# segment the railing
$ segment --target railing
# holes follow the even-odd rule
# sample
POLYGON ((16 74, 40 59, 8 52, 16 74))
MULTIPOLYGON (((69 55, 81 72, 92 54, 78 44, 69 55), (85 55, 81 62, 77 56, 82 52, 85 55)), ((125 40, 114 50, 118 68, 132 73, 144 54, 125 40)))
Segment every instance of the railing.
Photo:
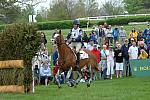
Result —
POLYGON ((118 15, 106 16, 102 16, 92 17, 78 18, 80 20, 104 20, 113 18, 124 17, 137 16, 150 16, 150 14, 129 14, 127 15, 118 15))

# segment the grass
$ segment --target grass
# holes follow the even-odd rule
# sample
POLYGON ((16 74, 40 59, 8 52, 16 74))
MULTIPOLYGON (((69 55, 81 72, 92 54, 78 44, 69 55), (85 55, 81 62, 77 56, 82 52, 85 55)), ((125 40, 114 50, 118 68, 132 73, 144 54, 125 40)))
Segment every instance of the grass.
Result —
POLYGON ((87 88, 85 83, 79 84, 77 88, 69 87, 68 86, 64 84, 61 89, 58 89, 56 85, 42 86, 37 86, 36 88, 36 92, 33 94, 17 94, 9 93, 5 94, 1 93, 0 96, 0 100, 149 100, 150 98, 149 91, 150 93, 150 85, 149 87, 150 81, 150 77, 137 78, 133 77, 135 78, 127 78, 108 80, 103 80, 93 81, 90 88, 87 88))
MULTIPOLYGON (((88 88, 87 89, 86 84, 79 84, 77 88, 72 88, 67 86, 66 84, 62 85, 62 89, 58 89, 56 85, 44 86, 37 86, 34 94, 30 93, 26 94, 12 93, 0 93, 0 100, 149 100, 150 98, 149 91, 150 93, 150 77, 134 78, 136 77, 132 78, 126 78, 109 80, 105 80, 93 81, 90 88, 88 88)), ((53 30, 44 30, 45 33, 48 41, 47 46, 50 52, 51 52, 52 46, 50 41, 53 30)), ((135 29, 141 28, 143 31, 146 26, 144 25, 137 25, 133 27, 137 28, 135 29)), ((124 26, 124 27, 128 34, 129 32, 133 26, 124 26)), ((62 32, 66 36, 70 29, 63 29, 62 32)))

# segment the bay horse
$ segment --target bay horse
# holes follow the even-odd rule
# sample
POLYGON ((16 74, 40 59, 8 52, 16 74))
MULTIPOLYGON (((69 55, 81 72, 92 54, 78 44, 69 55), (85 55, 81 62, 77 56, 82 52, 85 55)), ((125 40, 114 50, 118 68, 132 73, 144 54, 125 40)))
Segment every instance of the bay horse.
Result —
MULTIPOLYGON (((92 80, 92 71, 97 70, 98 70, 98 64, 96 60, 96 56, 90 51, 89 50, 85 50, 83 51, 87 53, 89 57, 84 59, 81 59, 79 65, 80 69, 79 67, 80 70, 76 70, 76 62, 77 58, 75 53, 74 52, 66 43, 62 34, 61 35, 61 31, 60 29, 59 33, 55 34, 54 36, 55 42, 58 48, 59 58, 58 57, 58 62, 60 66, 60 71, 64 71, 68 70, 68 72, 66 78, 68 80, 70 76, 72 71, 77 71, 78 76, 79 76, 77 80, 76 81, 77 84, 80 80, 81 78, 81 72, 80 74, 81 69, 85 67, 86 66, 88 67, 90 75, 90 77, 87 84, 87 87, 89 87, 92 80)), ((60 88, 60 83, 59 86, 60 88)))

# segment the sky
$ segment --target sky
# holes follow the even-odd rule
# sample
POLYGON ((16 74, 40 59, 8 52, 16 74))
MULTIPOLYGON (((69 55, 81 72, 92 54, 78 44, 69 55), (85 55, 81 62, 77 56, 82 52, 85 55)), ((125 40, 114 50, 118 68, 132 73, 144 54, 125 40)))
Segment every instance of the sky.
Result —
MULTIPOLYGON (((53 0, 46 0, 46 2, 40 3, 35 9, 35 11, 40 10, 41 7, 48 8, 49 8, 49 6, 52 1, 53 0)), ((96 0, 100 6, 102 2, 103 4, 104 2, 109 0, 96 0)))

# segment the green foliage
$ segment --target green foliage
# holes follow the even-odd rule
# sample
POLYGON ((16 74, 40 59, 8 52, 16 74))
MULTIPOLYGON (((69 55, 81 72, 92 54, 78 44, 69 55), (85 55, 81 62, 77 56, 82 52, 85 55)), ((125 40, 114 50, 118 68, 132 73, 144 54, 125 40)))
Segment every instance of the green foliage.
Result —
MULTIPOLYGON (((130 22, 145 22, 150 21, 150 16, 135 16, 133 17, 126 17, 112 18, 112 19, 97 21, 99 20, 93 21, 89 21, 89 28, 90 27, 94 25, 101 25, 99 24, 103 25, 104 23, 105 22, 106 22, 111 25, 126 25, 130 22)), ((37 25, 38 30, 52 30, 57 28, 60 29, 68 29, 72 28, 73 24, 71 23, 74 21, 70 20, 65 20, 63 21, 56 21, 42 22, 38 22, 37 25)), ((88 22, 87 20, 83 20, 81 21, 80 22, 80 27, 82 28, 86 28, 87 26, 87 22, 88 22)), ((2 30, 5 26, 6 25, 0 25, 0 30, 2 30)))
MULTIPOLYGON (((126 10, 130 13, 132 14, 137 13, 143 13, 145 12, 141 12, 138 10, 145 9, 146 12, 150 7, 150 5, 149 7, 150 3, 149 0, 124 0, 126 10), (146 9, 147 9, 147 10, 146 11, 146 9)), ((146 13, 148 13, 147 11, 146 13)))
MULTIPOLYGON (((0 55, 0 59, 1 61, 6 60, 24 60, 24 67, 25 67, 23 72, 24 76, 24 85, 27 86, 31 84, 32 78, 32 59, 39 46, 40 40, 40 34, 37 33, 37 29, 35 25, 31 24, 23 23, 17 23, 19 24, 14 24, 6 26, 3 32, 0 33, 0 51, 1 51, 0 55)), ((22 78, 18 78, 21 79, 22 81, 22 78)), ((14 77, 13 75, 12 77, 14 77)), ((11 70, 10 71, 11 73, 11 70)))
MULTIPOLYGON (((73 24, 72 22, 74 21, 68 20, 64 21, 55 21, 45 22, 37 23, 38 29, 41 30, 49 30, 58 28, 59 29, 68 29, 72 28, 73 24)), ((87 23, 87 21, 80 21, 80 26, 81 28, 86 27, 87 23)))
POLYGON ((0 79, 0 85, 23 85, 24 83, 24 73, 23 75, 24 70, 22 68, 20 69, 15 68, 13 69, 14 68, 10 69, 6 68, 8 69, 0 69, 0 74, 1 72, 0 79))

